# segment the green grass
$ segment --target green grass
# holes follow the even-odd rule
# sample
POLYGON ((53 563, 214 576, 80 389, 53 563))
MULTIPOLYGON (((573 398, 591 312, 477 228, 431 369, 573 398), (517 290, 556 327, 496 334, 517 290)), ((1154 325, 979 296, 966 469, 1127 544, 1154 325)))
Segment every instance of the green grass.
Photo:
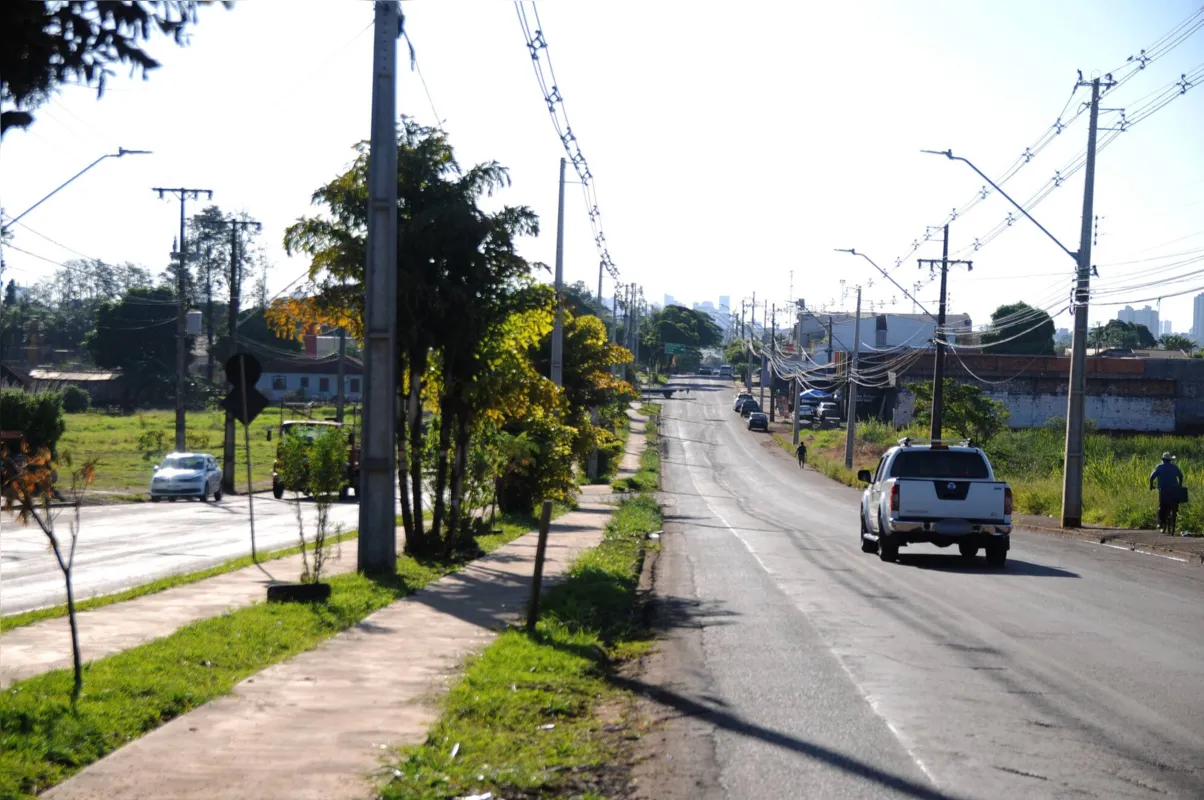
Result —
MULTIPOLYGON (((1156 529, 1157 495, 1149 490, 1148 476, 1166 450, 1177 454, 1189 488, 1204 493, 1204 437, 1109 434, 1089 431, 1086 437, 1083 494, 1083 520, 1087 523, 1119 528, 1156 529)), ((1056 517, 1061 510, 1065 425, 1054 423, 1041 428, 1004 431, 984 447, 999 478, 1012 485, 1016 513, 1056 517)), ((927 439, 928 432, 915 427, 897 432, 892 426, 876 422, 858 424, 853 470, 846 470, 843 461, 845 431, 837 429, 803 432, 802 439, 808 445, 808 463, 828 477, 851 486, 860 487, 855 474, 861 468, 873 469, 882 453, 904 435, 927 439)), ((1180 507, 1179 529, 1199 534, 1204 531, 1204 503, 1192 502, 1180 507)), ((789 439, 775 434, 774 439, 792 455, 794 451, 789 439)))
MULTIPOLYGON (((331 577, 332 594, 328 604, 258 604, 189 625, 165 637, 85 666, 84 689, 76 714, 70 709, 71 671, 58 670, 11 685, 0 696, 0 798, 30 798, 130 741, 224 693, 250 675, 311 648, 377 610, 459 567, 464 561, 419 561, 406 556, 398 557, 398 577, 377 581, 355 573, 331 577)), ((477 542, 487 550, 508 540, 507 534, 477 542)))
POLYGON ((553 586, 543 598, 541 619, 533 636, 517 630, 506 631, 480 655, 471 660, 464 675, 447 696, 442 715, 423 745, 405 750, 394 767, 399 774, 382 790, 384 799, 441 800, 492 791, 495 797, 600 797, 602 788, 593 779, 604 781, 630 731, 604 725, 594 712, 604 704, 623 706, 624 693, 608 681, 616 662, 648 648, 648 635, 632 612, 647 533, 661 528, 661 512, 652 497, 641 495, 624 500, 606 527, 604 542, 575 560, 566 579, 553 586))
MULTIPOLYGON (((88 611, 189 584, 254 565, 250 556, 245 556, 202 570, 163 578, 116 593, 95 597, 76 603, 77 612, 88 611)), ((67 615, 67 605, 63 604, 0 617, 0 632, 67 615)), ((299 546, 259 554, 260 563, 287 557, 301 552, 299 546)), ((358 537, 358 532, 353 531, 326 540, 332 545, 358 537)))
POLYGON ((640 467, 634 475, 613 480, 611 484, 614 491, 635 491, 639 492, 654 491, 659 488, 660 474, 660 459, 658 446, 659 434, 658 430, 660 409, 659 404, 645 403, 640 409, 640 413, 648 417, 645 430, 646 445, 640 456, 640 467))

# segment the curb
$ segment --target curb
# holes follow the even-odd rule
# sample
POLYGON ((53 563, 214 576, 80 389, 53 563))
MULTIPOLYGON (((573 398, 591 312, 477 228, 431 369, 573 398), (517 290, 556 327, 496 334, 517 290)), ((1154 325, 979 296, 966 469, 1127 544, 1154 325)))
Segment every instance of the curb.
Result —
POLYGON ((1189 552, 1165 546, 1129 541, 1122 538, 1112 538, 1098 533, 1074 530, 1058 527, 1049 527, 1026 524, 1014 526, 1025 531, 1047 536, 1056 536, 1072 538, 1097 544, 1102 544, 1116 547, 1123 546, 1131 551, 1163 556, 1172 555, 1177 559, 1189 564, 1204 565, 1204 554, 1189 552))

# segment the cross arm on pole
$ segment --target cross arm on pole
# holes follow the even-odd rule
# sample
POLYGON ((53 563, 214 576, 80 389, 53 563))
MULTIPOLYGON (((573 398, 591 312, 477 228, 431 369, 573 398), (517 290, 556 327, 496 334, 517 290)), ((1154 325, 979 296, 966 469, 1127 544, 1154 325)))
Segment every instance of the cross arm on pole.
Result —
POLYGON ((1078 253, 1070 250, 1066 247, 1048 230, 1043 226, 1025 209, 1005 192, 970 161, 963 157, 953 155, 951 150, 938 151, 934 150, 921 150, 922 153, 940 155, 944 156, 951 160, 960 161, 966 164, 994 189, 1034 224, 1061 249, 1074 260, 1078 261, 1078 253))

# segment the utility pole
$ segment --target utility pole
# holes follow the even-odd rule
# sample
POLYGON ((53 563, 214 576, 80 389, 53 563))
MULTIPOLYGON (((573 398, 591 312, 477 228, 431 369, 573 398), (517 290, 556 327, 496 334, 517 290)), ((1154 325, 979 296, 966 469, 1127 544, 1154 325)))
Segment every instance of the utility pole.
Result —
POLYGON ((940 293, 937 325, 934 337, 935 353, 933 396, 931 417, 930 438, 938 442, 942 436, 943 404, 943 388, 946 346, 943 339, 947 313, 947 279, 949 265, 964 265, 972 271, 972 262, 961 260, 950 261, 948 257, 949 239, 949 225, 945 224, 942 257, 939 261, 935 259, 918 259, 921 269, 926 263, 931 269, 939 265, 940 273, 940 293))
POLYGON ((346 346, 346 328, 340 325, 338 333, 338 344, 337 381, 336 412, 336 418, 339 423, 344 421, 345 399, 345 368, 346 346))
POLYGON ((394 497, 396 481, 395 440, 398 395, 396 340, 397 189, 396 43, 401 33, 401 14, 399 0, 377 0, 375 4, 370 151, 368 185, 367 257, 364 306, 364 383, 361 443, 362 451, 360 485, 356 488, 357 496, 363 490, 359 511, 358 570, 365 573, 394 574, 396 570, 396 517, 394 497))
POLYGON ((855 436, 857 391, 857 384, 855 380, 860 344, 861 287, 857 286, 857 292, 854 341, 851 362, 848 372, 848 418, 846 428, 846 440, 845 463, 846 469, 851 469, 853 465, 853 456, 855 436))
POLYGON ((1069 382, 1069 390, 1064 465, 1063 505, 1061 519, 1061 527, 1076 528, 1082 525, 1082 486, 1084 463, 1084 431, 1086 351, 1088 334, 1089 283, 1090 285, 1093 205, 1100 83, 1099 77, 1091 81, 1092 93, 1085 167, 1085 181, 1080 244, 1077 256, 1077 276, 1074 307, 1074 322, 1069 382))
MULTIPOLYGON (((799 415, 799 400, 801 392, 801 383, 800 378, 796 376, 793 380, 790 408, 792 416, 792 442, 796 447, 800 440, 799 415)), ((796 353, 802 354, 802 314, 800 310, 796 315, 795 340, 796 353)), ((801 306, 802 301, 795 301, 797 305, 801 306)), ((803 362, 800 357, 800 367, 803 362)))
POLYGON ((564 207, 566 160, 563 156, 560 160, 559 177, 559 188, 554 283, 556 303, 554 325, 551 347, 551 379, 558 387, 563 385, 563 255, 564 229, 564 207))
MULTIPOLYGON (((763 410, 765 406, 765 386, 767 366, 768 361, 765 349, 765 343, 762 336, 761 347, 761 353, 759 383, 759 405, 763 410)), ((769 305, 768 301, 764 301, 763 326, 763 331, 766 326, 764 323, 769 322, 769 305)))
POLYGON ((773 364, 776 353, 776 304, 774 304, 771 316, 770 363, 769 375, 770 383, 770 421, 775 422, 775 405, 774 376, 773 364))
MULTIPOLYGON (((237 331, 241 300, 241 280, 242 276, 239 229, 252 226, 261 231, 261 223, 248 219, 240 220, 233 218, 222 221, 230 226, 231 240, 230 274, 228 279, 229 291, 228 314, 228 336, 230 343, 230 355, 239 352, 237 331)), ((222 483, 224 492, 235 494, 236 420, 232 412, 228 410, 225 415, 222 483)), ((226 376, 227 383, 233 384, 230 376, 226 376)))
POLYGON ((751 372, 753 364, 752 357, 754 349, 753 344, 756 340, 756 313, 757 307, 755 291, 754 290, 750 310, 749 352, 747 369, 748 375, 748 388, 750 395, 752 386, 751 381, 751 372))
POLYGON ((195 200, 199 198, 201 193, 207 194, 207 200, 212 198, 212 190, 204 189, 151 187, 162 200, 167 193, 179 198, 180 204, 179 245, 177 249, 177 323, 176 327, 177 343, 176 376, 175 451, 180 452, 186 451, 186 419, 185 408, 187 341, 186 325, 187 307, 186 297, 187 249, 185 236, 186 228, 186 200, 190 198, 195 200))

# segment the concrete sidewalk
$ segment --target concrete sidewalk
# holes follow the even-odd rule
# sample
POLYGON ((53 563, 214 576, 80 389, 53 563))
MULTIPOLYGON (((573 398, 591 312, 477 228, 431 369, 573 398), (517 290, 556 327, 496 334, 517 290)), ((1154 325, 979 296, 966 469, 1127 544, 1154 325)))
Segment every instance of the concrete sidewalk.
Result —
MULTIPOLYGON (((537 535, 532 532, 378 612, 315 648, 244 681, 228 695, 213 701, 123 747, 44 795, 48 798, 193 798, 209 800, 262 798, 330 800, 375 797, 371 775, 392 746, 421 743, 438 714, 437 699, 468 654, 490 644, 497 630, 519 619, 528 599, 537 535)), ((597 544, 613 507, 608 486, 586 486, 577 509, 551 524, 544 575, 553 580, 564 573, 577 554, 597 544)), ((619 474, 634 473, 644 446, 643 417, 633 418, 632 432, 619 474)))

